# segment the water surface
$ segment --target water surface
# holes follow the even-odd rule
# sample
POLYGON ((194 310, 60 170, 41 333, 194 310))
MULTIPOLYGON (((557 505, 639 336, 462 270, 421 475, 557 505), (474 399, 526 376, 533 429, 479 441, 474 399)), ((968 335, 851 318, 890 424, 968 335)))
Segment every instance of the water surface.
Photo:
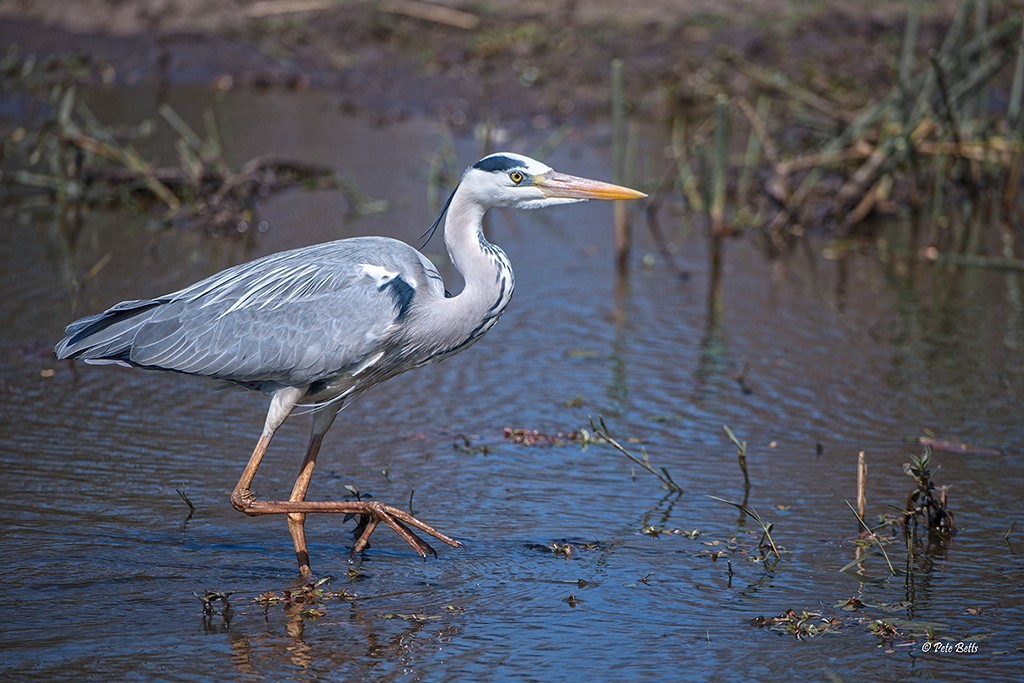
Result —
MULTIPOLYGON (((271 153, 333 165, 390 206, 385 214, 348 218, 341 194, 291 191, 260 203, 269 230, 234 240, 152 228, 145 218, 111 210, 89 213, 73 241, 47 205, 6 207, 0 232, 2 449, 0 544, 3 675, 10 678, 316 680, 587 680, 610 675, 623 679, 765 679, 786 670, 795 679, 929 680, 952 677, 1007 679, 1024 666, 1024 561, 1020 408, 1024 394, 1020 276, 895 263, 868 246, 828 260, 820 244, 772 262, 742 238, 727 244, 723 315, 708 321, 705 243, 687 219, 667 212, 662 221, 690 226, 677 257, 691 277, 682 280, 662 259, 618 282, 613 270, 609 206, 598 203, 492 216, 488 236, 506 249, 517 274, 517 294, 499 326, 467 353, 394 380, 347 407, 326 440, 310 493, 315 498, 341 498, 348 484, 415 512, 468 545, 424 562, 384 528, 364 556, 349 558, 351 523, 319 516, 308 523, 313 569, 357 598, 322 604, 319 619, 280 605, 260 606, 255 596, 299 587, 284 520, 238 515, 227 500, 262 425, 266 399, 194 378, 55 362, 49 352, 67 321, 119 301, 169 292, 229 265, 286 248, 359 234, 384 234, 412 241, 432 219, 425 192, 428 163, 443 141, 432 122, 418 119, 384 127, 343 115, 329 94, 233 94, 215 103, 206 91, 181 87, 170 92, 171 104, 192 121, 216 105, 234 161, 271 153), (949 544, 918 555, 911 572, 888 578, 883 559, 870 555, 859 573, 838 571, 855 557, 856 522, 843 501, 854 499, 857 451, 867 452, 869 518, 903 504, 913 484, 900 468, 918 448, 907 439, 928 433, 1003 449, 1003 455, 934 455, 960 531, 949 544), (568 432, 597 414, 685 488, 677 498, 604 445, 517 446, 502 439, 503 427, 568 432), (709 495, 742 500, 742 478, 724 424, 749 443, 751 504, 772 524, 783 558, 773 566, 757 560, 758 527, 709 495), (791 609, 841 619, 837 631, 804 641, 749 624, 791 609), (230 591, 231 616, 205 619, 193 592, 230 591), (924 653, 922 631, 929 626, 945 642, 978 642, 978 653, 924 653), (868 630, 871 619, 903 620, 905 637, 883 643, 868 630), (72 283, 104 259, 107 264, 77 292, 72 283), (869 606, 849 613, 834 606, 853 595, 869 606), (452 448, 462 434, 487 452, 452 448), (645 535, 644 526, 701 533, 645 535), (175 489, 183 490, 196 507, 192 517, 175 489), (567 558, 550 549, 565 542, 575 548, 567 558)), ((286 497, 305 446, 309 418, 297 417, 281 430, 255 484, 262 498, 286 497)), ((568 173, 607 178, 611 160, 607 139, 598 128, 570 138, 546 160, 568 173)), ((153 92, 130 90, 95 98, 94 109, 107 120, 154 116, 153 92)), ((509 146, 528 153, 546 133, 520 129, 509 146)), ((455 150, 466 165, 481 155, 474 142, 459 139, 455 150)), ((907 556, 898 542, 888 547, 901 571, 907 556)), ((426 248, 439 264, 447 262, 437 240, 426 248)), ((639 252, 654 251, 638 221, 639 252)), ((661 143, 653 133, 647 150, 655 164, 661 143)))

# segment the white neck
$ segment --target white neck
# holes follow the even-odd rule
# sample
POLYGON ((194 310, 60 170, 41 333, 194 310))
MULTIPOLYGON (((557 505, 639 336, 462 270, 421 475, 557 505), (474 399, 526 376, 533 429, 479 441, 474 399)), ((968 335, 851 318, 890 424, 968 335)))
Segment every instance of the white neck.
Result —
POLYGON ((514 275, 507 257, 501 249, 487 241, 482 231, 482 221, 486 209, 460 188, 456 192, 448 208, 444 232, 445 243, 450 257, 465 283, 462 291, 454 297, 433 301, 431 316, 435 322, 437 337, 444 340, 442 347, 443 355, 462 349, 474 342, 493 325, 509 303, 514 286, 514 275))

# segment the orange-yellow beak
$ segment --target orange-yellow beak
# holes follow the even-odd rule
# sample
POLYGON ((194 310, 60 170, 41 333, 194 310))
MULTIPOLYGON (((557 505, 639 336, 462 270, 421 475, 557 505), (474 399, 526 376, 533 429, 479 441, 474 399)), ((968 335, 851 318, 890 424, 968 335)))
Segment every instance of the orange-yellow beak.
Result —
POLYGON ((533 178, 533 184, 541 190, 548 197, 562 198, 612 200, 621 199, 637 199, 646 197, 646 194, 632 189, 608 183, 569 175, 552 171, 533 178))

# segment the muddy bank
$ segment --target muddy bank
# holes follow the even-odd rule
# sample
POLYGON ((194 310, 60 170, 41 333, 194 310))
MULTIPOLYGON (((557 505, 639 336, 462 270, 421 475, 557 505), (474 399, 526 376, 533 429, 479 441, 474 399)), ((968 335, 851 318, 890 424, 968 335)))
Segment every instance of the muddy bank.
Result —
MULTIPOLYGON (((718 56, 727 47, 754 62, 783 71, 798 83, 854 108, 879 89, 891 86, 906 8, 887 5, 853 13, 842 2, 823 2, 809 9, 771 0, 732 0, 726 3, 671 1, 615 4, 567 0, 551 3, 523 3, 499 9, 473 2, 447 2, 440 13, 435 5, 418 2, 335 4, 285 0, 257 3, 146 0, 135 4, 98 0, 57 8, 44 3, 13 2, 0 7, 0 42, 40 56, 75 50, 110 65, 109 76, 123 82, 207 82, 212 87, 328 88, 341 94, 345 109, 370 111, 392 119, 411 113, 436 115, 458 129, 484 119, 533 119, 539 124, 603 115, 608 109, 609 62, 616 57, 626 60, 626 92, 636 112, 648 118, 666 118, 679 108, 709 100, 719 88, 741 93, 753 85, 718 56)), ((920 34, 923 48, 937 44, 957 3, 951 1, 928 6, 920 34)), ((1011 12, 1013 7, 1000 7, 994 14, 1011 12)))

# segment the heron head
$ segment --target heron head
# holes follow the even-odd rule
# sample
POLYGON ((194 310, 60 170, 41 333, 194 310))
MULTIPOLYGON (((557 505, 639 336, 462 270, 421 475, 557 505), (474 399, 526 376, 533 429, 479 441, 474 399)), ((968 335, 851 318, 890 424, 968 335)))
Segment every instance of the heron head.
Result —
POLYGON ((644 193, 616 185, 563 174, 532 158, 509 152, 500 152, 485 157, 467 170, 461 184, 479 203, 487 207, 511 206, 517 208, 531 209, 595 199, 633 199, 645 197, 644 193))

